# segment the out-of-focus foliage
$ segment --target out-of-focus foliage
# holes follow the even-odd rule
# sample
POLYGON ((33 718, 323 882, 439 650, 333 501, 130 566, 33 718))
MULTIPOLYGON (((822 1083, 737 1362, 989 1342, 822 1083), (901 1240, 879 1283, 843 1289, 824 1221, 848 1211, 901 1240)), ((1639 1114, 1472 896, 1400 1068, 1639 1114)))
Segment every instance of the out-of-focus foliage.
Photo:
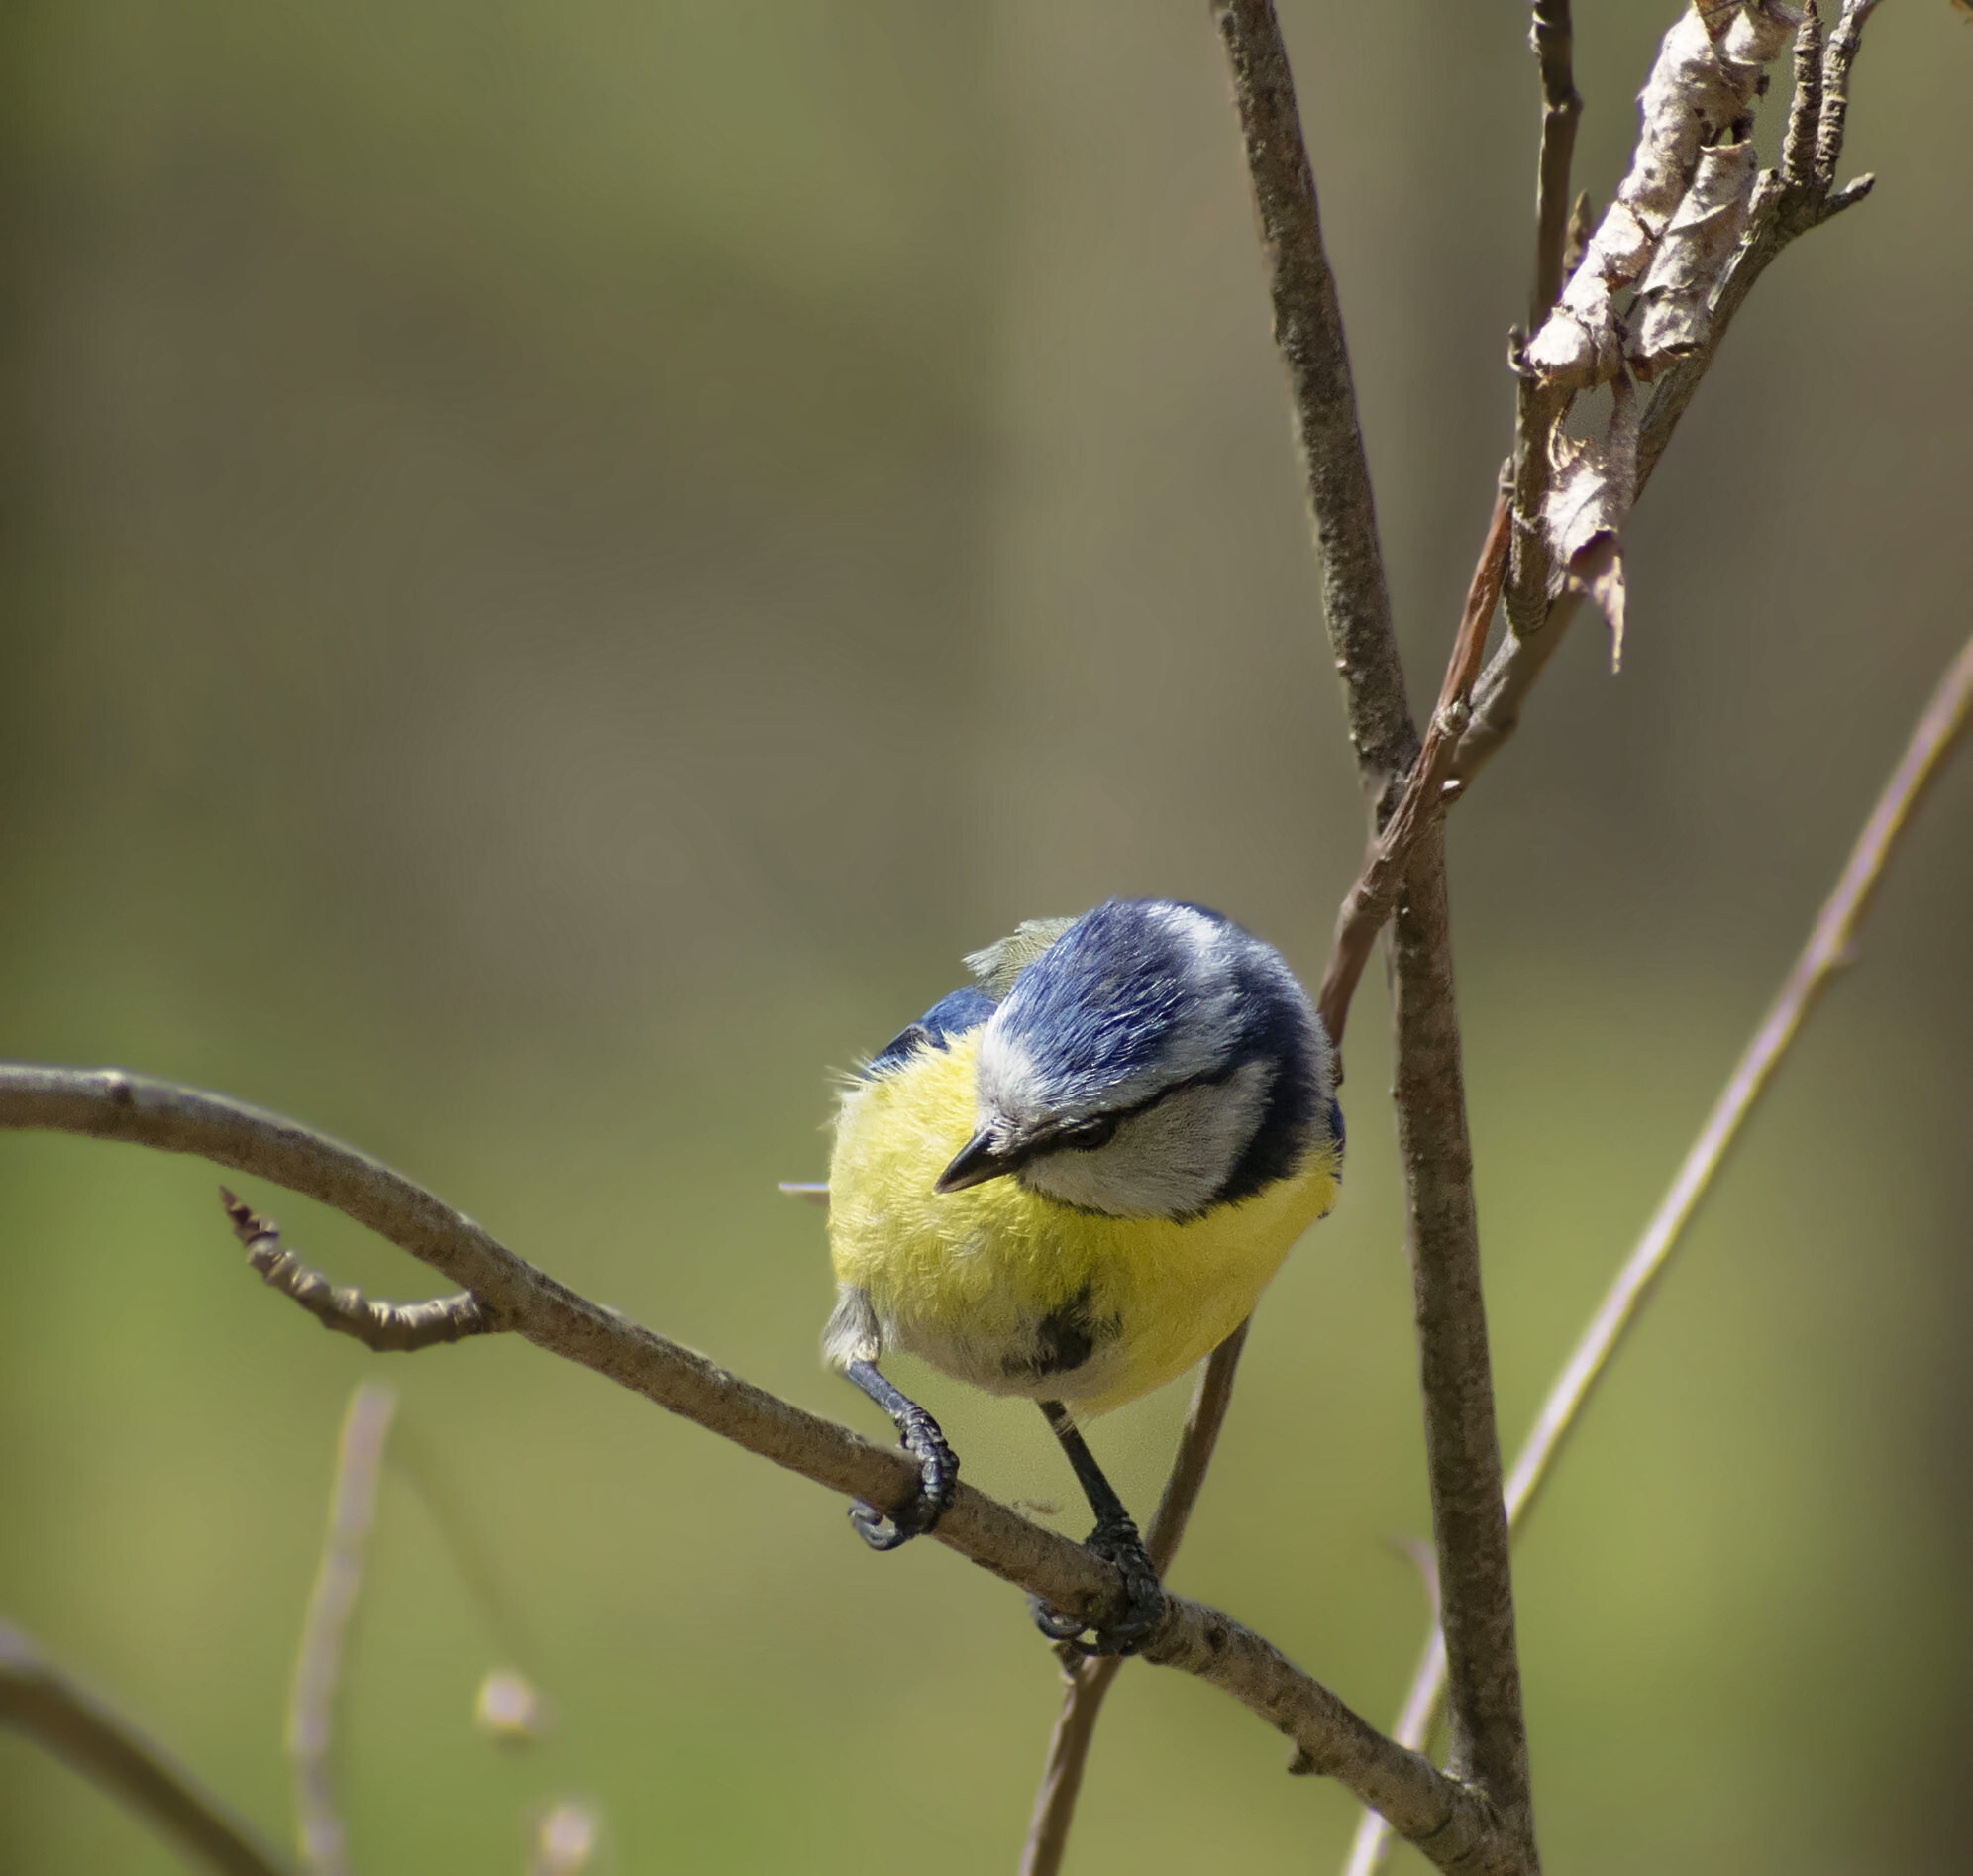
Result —
MULTIPOLYGON (((391 1158, 568 1280, 810 1405, 880 1428, 814 1360, 828 1291, 820 1215, 772 1190, 822 1169, 828 1078, 952 985, 959 955, 1029 917, 1148 889, 1217 902, 1315 971, 1362 839, 1217 46, 1201 6, 374 3, 320 7, 40 0, 0 24, 4 372, 0 456, 0 1051, 173 1075, 280 1107, 391 1158)), ((1933 675, 1967 626, 1973 46, 1945 7, 1882 10, 1859 65, 1850 149, 1880 190, 1764 279, 1635 519, 1624 675, 1582 625, 1452 832, 1469 1073, 1505 1428, 1509 1440, 1669 1173, 1808 922, 1933 675)), ((1957 771, 1903 855, 1852 979, 1793 1062, 1524 1545, 1518 1587, 1544 1844, 1556 1869, 1819 1872, 1962 1867, 1968 1720, 1967 1267, 1972 767, 1957 771)), ((873 1558, 825 1496, 527 1348, 492 1341, 411 1358, 344 1706, 353 1846, 364 1872, 517 1868, 551 1799, 594 1804, 622 1871, 1011 1867, 1057 1688, 1018 1599, 932 1545, 873 1558), (524 1668, 560 1717, 538 1751, 503 1756, 472 1728, 474 1689, 496 1662, 524 1668)), ((344 1399, 374 1361, 264 1293, 242 1268, 205 1167, 86 1142, 0 1138, 0 1605, 277 1834, 286 1828, 279 1718, 344 1399)), ((1513 7, 1288 8, 1416 694, 1435 681, 1510 420, 1503 339, 1524 303, 1536 89, 1513 7)), ((1179 1582, 1251 1619, 1372 1716, 1390 1714, 1421 1637, 1419 1587, 1385 1542, 1426 1523, 1377 985, 1351 1031, 1349 1187, 1271 1294, 1179 1582)), ((1131 1670, 1098 1741, 1074 1857, 1079 1871, 1326 1867, 1353 1814, 1231 1703, 1174 1676, 1131 1670)), ((16 1740, 0 1738, 0 1868, 20 1874, 173 1867, 115 1808, 16 1740)), ((1579 8, 1580 182, 1607 196, 1668 4, 1579 8)), ((915 1375, 983 1487, 1067 1506, 1074 1489, 1034 1416, 915 1375)), ((426 1289, 408 1262, 306 1204, 253 1190, 307 1258, 393 1297, 426 1289)), ((1097 1428, 1129 1497, 1148 1508, 1181 1405, 1174 1395, 1097 1428)))

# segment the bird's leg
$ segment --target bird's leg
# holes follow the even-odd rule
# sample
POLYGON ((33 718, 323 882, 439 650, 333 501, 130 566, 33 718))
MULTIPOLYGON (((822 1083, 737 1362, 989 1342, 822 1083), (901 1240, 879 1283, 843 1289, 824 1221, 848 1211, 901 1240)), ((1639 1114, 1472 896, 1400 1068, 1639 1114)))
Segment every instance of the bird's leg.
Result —
POLYGON ((1133 1519, 1108 1482, 1064 1405, 1046 1400, 1039 1405, 1081 1483, 1097 1522, 1085 1547, 1122 1573, 1130 1597, 1124 1619, 1106 1628, 1094 1629, 1091 1643, 1079 1640, 1089 1625, 1033 1597, 1030 1603, 1036 1624, 1050 1640, 1068 1643, 1087 1655, 1126 1655, 1136 1652, 1151 1637, 1163 1615, 1165 1601, 1155 1568, 1133 1519))
POLYGON ((914 1498, 887 1515, 862 1501, 854 1501, 848 1510, 852 1524, 864 1541, 874 1550, 886 1551, 932 1529, 952 1504, 957 1490, 959 1463, 933 1417, 881 1374, 873 1362, 857 1358, 844 1364, 841 1373, 889 1416, 898 1430, 900 1443, 920 1465, 920 1484, 914 1498))

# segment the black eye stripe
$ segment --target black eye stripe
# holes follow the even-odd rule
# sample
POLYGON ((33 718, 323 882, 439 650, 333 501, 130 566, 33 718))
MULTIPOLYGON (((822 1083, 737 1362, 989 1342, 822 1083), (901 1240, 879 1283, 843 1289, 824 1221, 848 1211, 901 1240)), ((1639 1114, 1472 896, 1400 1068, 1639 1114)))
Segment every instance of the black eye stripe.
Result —
POLYGON ((1201 1073, 1170 1085, 1130 1106, 1117 1109, 1083 1122, 1070 1124, 1037 1144, 1041 1151, 1070 1150, 1092 1151, 1110 1143, 1122 1122, 1141 1116, 1174 1094, 1195 1088, 1227 1085, 1243 1064, 1235 1063, 1223 1069, 1201 1073))
POLYGON ((1054 1143, 1058 1148, 1085 1151, 1091 1151, 1109 1143, 1116 1133, 1122 1117, 1119 1113, 1097 1117, 1068 1128, 1058 1135, 1054 1143))

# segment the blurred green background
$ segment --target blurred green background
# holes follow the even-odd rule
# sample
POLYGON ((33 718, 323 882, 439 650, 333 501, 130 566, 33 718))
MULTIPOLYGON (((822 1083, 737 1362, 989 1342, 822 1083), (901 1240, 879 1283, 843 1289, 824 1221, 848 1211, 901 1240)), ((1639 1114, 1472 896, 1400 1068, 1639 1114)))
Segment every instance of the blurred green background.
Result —
MULTIPOLYGON (((1363 839, 1218 46, 1202 5, 361 0, 336 8, 39 0, 1 21, 0 1053, 140 1068, 273 1105, 394 1161, 566 1280, 809 1406, 883 1430, 815 1359, 829 1293, 821 1215, 773 1189, 823 1170, 830 1078, 955 983, 963 949, 1116 891, 1201 897, 1272 937, 1312 977, 1363 839)), ((345 1700, 348 1816, 361 1870, 518 1869, 528 1808, 567 1793, 601 1805, 614 1870, 1011 1870, 1058 1688, 1017 1598, 931 1544, 873 1558, 826 1496, 518 1343, 374 1359, 263 1293, 242 1267, 204 1166, 77 1140, 0 1137, 0 1606, 282 1838, 281 1710, 345 1399, 364 1374, 401 1386, 400 1433, 507 1605, 506 1633, 469 1590, 402 1469, 387 1478, 345 1700), (503 1759, 467 1723, 479 1674, 519 1650, 564 1717, 540 1753, 503 1759)), ((1760 285, 1631 528, 1631 635, 1621 677, 1582 625, 1453 830, 1453 888, 1504 1434, 1511 1445, 1790 960, 1932 679, 1968 627, 1973 32, 1940 0, 1881 12, 1859 66, 1848 168, 1880 172, 1875 199, 1791 252, 1760 285)), ((1973 760, 1926 808, 1845 981, 1788 1068, 1523 1545, 1517 1582, 1542 1839, 1556 1871, 1963 1869, 1973 1505, 1966 1471, 1973 760)), ((1416 697, 1434 684, 1511 420, 1503 339, 1525 295, 1536 106, 1522 6, 1287 6, 1416 697)), ((1370 983, 1351 1034, 1349 1186, 1272 1292, 1179 1583, 1251 1620, 1372 1717, 1390 1717, 1421 1640, 1422 1592, 1388 1541, 1427 1529, 1378 984, 1370 983)), ((1130 1670, 1099 1735, 1072 1862, 1078 1872, 1333 1868, 1355 1813, 1232 1702, 1177 1676, 1130 1670)), ((119 1808, 16 1739, 0 1736, 0 1872, 175 1868, 119 1808)), ((1633 133, 1632 99, 1672 6, 1582 3, 1580 181, 1607 201, 1633 133)), ((1083 1515, 1037 1417, 913 1372, 982 1487, 1083 1515)), ((251 1186, 305 1256, 387 1297, 429 1292, 419 1268, 317 1207, 251 1186)), ((1150 1506, 1183 1389, 1096 1429, 1128 1498, 1150 1506)))

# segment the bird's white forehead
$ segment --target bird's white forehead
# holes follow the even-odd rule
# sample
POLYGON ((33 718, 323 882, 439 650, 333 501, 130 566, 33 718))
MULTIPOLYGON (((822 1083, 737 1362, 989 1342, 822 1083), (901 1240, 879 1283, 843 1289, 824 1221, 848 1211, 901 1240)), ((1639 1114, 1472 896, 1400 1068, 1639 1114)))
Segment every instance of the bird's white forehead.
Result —
POLYGON ((1226 1040, 1239 1015, 1235 933, 1221 921, 1189 905, 1167 902, 1143 907, 1144 918, 1171 941, 1181 1004, 1163 1024, 1158 1054, 1122 1076, 1098 1073, 1095 1063, 1076 1060, 1072 1035, 1053 1036, 1027 1023, 1016 1026, 1006 1005, 988 1022, 981 1040, 975 1075, 981 1123, 1001 1119, 1028 1126, 1045 1119, 1076 1118, 1130 1104, 1170 1085, 1218 1071, 1224 1066, 1226 1040))
POLYGON ((977 1107, 983 1122, 997 1116, 1020 1123, 1033 1123, 1053 1110, 1033 1059, 1024 1043, 990 1021, 982 1037, 976 1061, 977 1107))

